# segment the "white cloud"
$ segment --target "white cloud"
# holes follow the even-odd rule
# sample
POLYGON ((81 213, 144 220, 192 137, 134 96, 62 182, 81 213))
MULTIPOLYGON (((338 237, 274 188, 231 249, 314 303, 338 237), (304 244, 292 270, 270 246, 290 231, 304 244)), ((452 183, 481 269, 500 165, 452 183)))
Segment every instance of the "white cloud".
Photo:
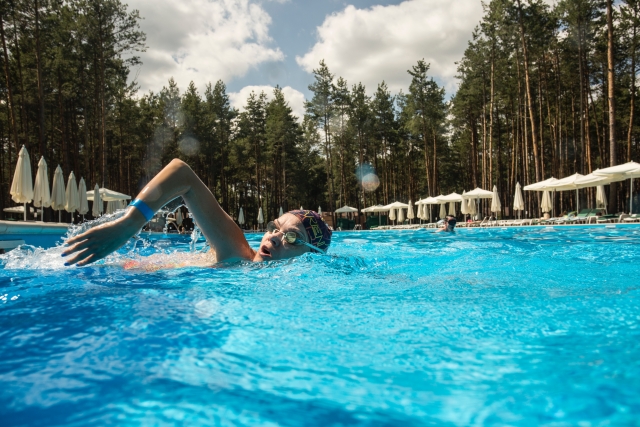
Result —
MULTIPOLYGON (((268 100, 272 100, 274 87, 272 86, 264 85, 262 86, 245 86, 240 91, 229 93, 230 102, 232 106, 242 111, 251 92, 253 91, 257 94, 264 91, 268 100)), ((293 114, 297 116, 301 123, 304 113, 304 106, 305 98, 303 93, 289 86, 285 86, 282 90, 286 100, 293 112, 293 114)))
POLYGON ((243 76, 250 68, 265 62, 282 61, 284 56, 280 49, 272 46, 268 31, 272 19, 260 5, 243 0, 128 0, 129 9, 139 9, 142 17, 141 28, 147 35, 148 51, 140 54, 144 65, 131 73, 134 78, 137 72, 142 91, 152 90, 157 91, 167 84, 168 79, 173 76, 183 91, 192 79, 201 91, 206 84, 220 79, 227 81, 235 77, 243 76))
POLYGON ((407 70, 423 57, 431 65, 430 74, 444 83, 449 96, 456 90, 456 62, 462 57, 473 29, 482 18, 482 3, 478 0, 408 0, 397 5, 379 6, 363 9, 347 6, 343 11, 326 17, 322 25, 317 28, 318 41, 304 56, 295 58, 299 65, 308 72, 318 67, 319 60, 324 59, 331 72, 346 79, 351 84, 361 82, 366 85, 368 92, 373 92, 381 81, 385 80, 392 92, 407 91, 410 81, 407 70))

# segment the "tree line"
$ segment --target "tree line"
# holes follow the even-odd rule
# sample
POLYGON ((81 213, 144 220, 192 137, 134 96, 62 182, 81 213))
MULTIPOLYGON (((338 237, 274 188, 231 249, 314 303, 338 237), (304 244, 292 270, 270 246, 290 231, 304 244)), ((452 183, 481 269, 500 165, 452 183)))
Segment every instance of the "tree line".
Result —
MULTIPOLYGON (((233 217, 243 206, 248 224, 254 224, 260 206, 270 218, 280 210, 302 207, 332 211, 343 205, 358 207, 410 200, 478 187, 498 186, 504 207, 510 207, 516 182, 526 185, 552 176, 560 177, 638 158, 635 94, 636 56, 638 48, 638 1, 626 0, 607 17, 607 1, 565 0, 551 8, 540 0, 494 0, 484 5, 484 14, 458 66, 459 91, 447 101, 444 89, 429 74, 429 64, 419 59, 408 71, 411 82, 407 90, 392 94, 383 80, 373 91, 334 75, 323 61, 315 68, 304 117, 295 117, 279 86, 271 94, 251 93, 241 111, 231 106, 224 81, 209 83, 201 94, 193 82, 181 91, 172 78, 160 92, 139 93, 135 82, 128 83, 131 67, 140 63, 137 54, 147 47, 138 11, 130 11, 119 0, 7 0, 0 5, 3 78, 0 120, 0 206, 10 206, 9 189, 19 149, 24 144, 30 152, 34 172, 42 155, 52 171, 58 163, 66 173, 133 196, 174 156, 187 161, 233 217)), ((626 186, 611 188, 612 206, 624 207, 626 186)), ((537 214, 539 204, 536 195, 524 193, 529 213, 537 214)), ((558 198, 558 209, 570 209, 573 198, 568 195, 558 198)))

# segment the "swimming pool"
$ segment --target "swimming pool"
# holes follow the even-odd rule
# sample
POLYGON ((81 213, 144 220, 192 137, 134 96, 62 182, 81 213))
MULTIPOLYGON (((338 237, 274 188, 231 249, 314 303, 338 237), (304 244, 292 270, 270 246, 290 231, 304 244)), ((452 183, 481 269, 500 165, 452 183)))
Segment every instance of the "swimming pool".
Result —
MULTIPOLYGON (((228 268, 188 268, 150 272, 132 271, 115 266, 63 267, 59 249, 13 251, 0 257, 0 414, 3 426, 104 425, 526 425, 637 425, 640 418, 640 227, 463 229, 453 235, 423 230, 375 232, 335 233, 330 256, 308 255, 284 262, 238 265, 228 268)), ((137 250, 145 254, 190 250, 187 236, 159 237, 137 250)), ((261 235, 248 235, 255 247, 261 235)))

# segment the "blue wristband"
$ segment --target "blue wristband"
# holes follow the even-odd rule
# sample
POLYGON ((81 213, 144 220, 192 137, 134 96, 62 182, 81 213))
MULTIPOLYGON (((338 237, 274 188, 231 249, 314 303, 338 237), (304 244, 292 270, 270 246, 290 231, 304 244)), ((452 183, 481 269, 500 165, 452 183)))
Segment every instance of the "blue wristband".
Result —
POLYGON ((155 214, 153 210, 143 201, 139 199, 135 199, 134 201, 130 203, 129 207, 134 207, 138 209, 140 213, 142 213, 148 222, 149 221, 153 218, 155 214))

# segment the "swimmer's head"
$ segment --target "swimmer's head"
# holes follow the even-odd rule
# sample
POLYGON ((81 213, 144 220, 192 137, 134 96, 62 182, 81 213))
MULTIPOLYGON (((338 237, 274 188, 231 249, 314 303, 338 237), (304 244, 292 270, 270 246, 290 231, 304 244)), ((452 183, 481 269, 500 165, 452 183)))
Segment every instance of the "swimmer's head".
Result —
POLYGON ((275 231, 273 232, 267 231, 263 237, 258 251, 254 260, 259 261, 274 260, 290 258, 298 256, 310 251, 313 251, 325 253, 329 246, 331 241, 331 232, 326 224, 316 212, 304 210, 289 211, 274 221, 275 231), (287 241, 284 236, 287 232, 292 232, 296 234, 297 241, 292 244, 287 241))

